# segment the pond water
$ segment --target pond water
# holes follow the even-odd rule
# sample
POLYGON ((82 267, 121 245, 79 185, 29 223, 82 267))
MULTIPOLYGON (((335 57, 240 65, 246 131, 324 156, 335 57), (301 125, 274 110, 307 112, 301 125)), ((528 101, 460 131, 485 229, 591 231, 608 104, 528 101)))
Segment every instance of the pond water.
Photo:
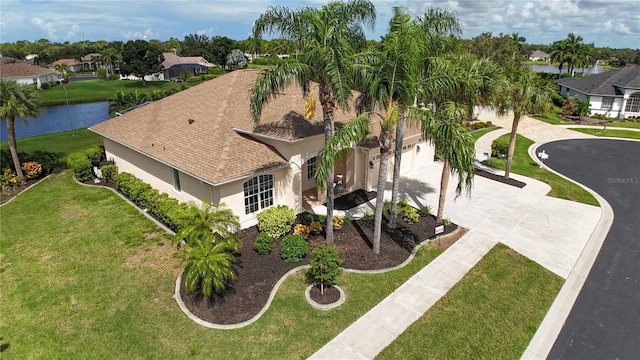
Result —
MULTIPOLYGON (((544 72, 556 74, 558 73, 558 67, 551 65, 530 65, 531 69, 536 72, 544 72)), ((602 68, 597 65, 593 67, 588 67, 584 69, 584 73, 586 75, 596 74, 608 71, 608 69, 602 68)), ((564 65, 562 71, 563 74, 568 71, 566 65, 564 65)), ((577 73, 581 73, 583 70, 582 68, 576 68, 575 71, 577 73)))
MULTIPOLYGON (((100 102, 95 102, 54 106, 44 107, 40 108, 39 116, 35 117, 28 117, 26 122, 19 118, 15 119, 15 128, 16 138, 20 138, 44 134, 53 133, 75 129, 86 128, 97 124, 110 118, 108 113, 109 101, 102 101, 100 102)), ((0 126, 0 141, 7 141, 6 119, 2 119, 0 126)))

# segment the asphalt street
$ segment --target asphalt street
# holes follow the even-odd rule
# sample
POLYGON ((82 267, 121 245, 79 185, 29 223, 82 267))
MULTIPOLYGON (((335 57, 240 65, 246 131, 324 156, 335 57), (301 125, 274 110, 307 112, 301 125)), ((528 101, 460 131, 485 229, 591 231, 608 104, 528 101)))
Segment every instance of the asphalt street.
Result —
POLYGON ((601 195, 613 207, 614 221, 581 291, 547 359, 638 359, 640 355, 640 142, 634 141, 599 139, 573 139, 550 142, 539 147, 536 152, 545 151, 549 156, 544 163, 554 170, 585 185, 601 195))

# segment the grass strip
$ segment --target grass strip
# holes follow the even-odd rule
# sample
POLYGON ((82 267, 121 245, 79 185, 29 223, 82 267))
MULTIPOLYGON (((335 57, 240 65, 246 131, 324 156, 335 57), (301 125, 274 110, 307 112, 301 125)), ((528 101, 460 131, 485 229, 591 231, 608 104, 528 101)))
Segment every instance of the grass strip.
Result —
POLYGON ((502 128, 498 126, 495 126, 491 127, 478 130, 471 132, 470 133, 474 140, 474 142, 476 141, 482 136, 489 132, 499 129, 501 129, 502 128))
MULTIPOLYGON (((66 158, 68 154, 82 150, 95 145, 102 145, 103 143, 101 136, 87 129, 79 129, 75 130, 40 135, 17 139, 17 148, 19 152, 33 153, 38 150, 56 153, 60 157, 59 162, 62 167, 66 167, 66 158)), ((0 143, 0 149, 9 149, 7 140, 0 143)))
POLYGON ((167 236, 150 221, 109 190, 82 186, 74 183, 68 171, 50 177, 1 208, 0 232, 0 324, 1 344, 7 348, 2 354, 3 359, 49 358, 86 359, 122 358, 269 359, 298 359, 308 357, 392 292, 410 277, 440 254, 443 250, 421 248, 414 260, 400 270, 374 275, 343 273, 337 283, 347 292, 347 301, 338 308, 328 312, 313 309, 304 299, 304 274, 300 271, 285 281, 267 312, 256 323, 237 330, 218 330, 204 328, 186 317, 178 307, 173 297, 175 279, 179 266, 175 248, 167 236))
MULTIPOLYGON (((512 163, 511 172, 539 180, 546 183, 551 186, 551 190, 548 195, 554 197, 582 203, 590 205, 599 206, 597 200, 587 191, 578 185, 566 179, 539 166, 528 154, 528 149, 534 142, 527 138, 518 134, 512 163)), ((491 158, 489 166, 499 169, 504 170, 506 163, 506 159, 491 158)), ((511 134, 505 134, 497 139, 503 139, 508 142, 511 134)))
POLYGON ((539 265, 503 245, 499 244, 489 251, 477 265, 441 299, 392 343, 380 353, 376 359, 519 359, 523 353, 563 284, 562 278, 550 272, 539 265))
POLYGON ((612 137, 621 138, 636 139, 640 139, 640 131, 626 130, 619 130, 607 129, 609 130, 586 128, 570 128, 570 130, 601 137, 612 137))

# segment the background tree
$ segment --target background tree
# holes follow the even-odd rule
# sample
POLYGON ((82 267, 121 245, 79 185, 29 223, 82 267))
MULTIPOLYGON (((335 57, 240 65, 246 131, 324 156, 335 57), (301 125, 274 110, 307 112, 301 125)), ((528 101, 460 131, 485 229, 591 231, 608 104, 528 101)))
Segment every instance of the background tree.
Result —
POLYGON ((64 63, 58 63, 60 64, 56 64, 54 67, 55 70, 62 74, 63 78, 67 79, 68 77, 69 79, 70 75, 72 72, 69 66, 70 65, 68 65, 64 63))
MULTIPOLYGON (((375 21, 375 8, 371 2, 363 0, 352 0, 347 2, 331 2, 318 9, 308 7, 296 10, 280 7, 271 7, 254 23, 253 36, 259 40, 264 33, 278 33, 300 46, 303 51, 297 63, 279 62, 275 67, 263 70, 250 90, 251 104, 251 113, 254 120, 258 125, 263 105, 294 80, 305 89, 306 96, 312 81, 318 83, 318 96, 323 112, 325 143, 335 134, 334 114, 336 107, 347 108, 352 98, 352 90, 355 86, 353 67, 357 52, 365 47, 363 24, 372 28, 375 21)), ((326 188, 327 208, 326 241, 329 245, 333 242, 333 169, 321 169, 322 178, 316 170, 316 179, 320 189, 326 188)))
POLYGON ((117 63, 123 60, 122 56, 115 48, 111 47, 107 47, 100 52, 100 60, 104 63, 107 70, 107 79, 109 76, 109 70, 114 71, 114 63, 117 63))
POLYGON ((212 60, 206 59, 216 64, 223 66, 226 62, 226 58, 229 53, 235 48, 235 41, 226 37, 214 36, 210 42, 210 52, 212 60))
POLYGON ((243 68, 247 67, 248 63, 246 57, 245 57, 243 52, 239 49, 234 49, 227 55, 226 64, 227 66, 233 68, 231 69, 239 68, 243 68))
POLYGON ((127 75, 132 74, 142 79, 143 86, 145 83, 144 76, 162 72, 162 62, 164 61, 164 57, 162 54, 162 49, 158 46, 143 40, 137 40, 135 41, 128 41, 124 46, 122 53, 122 63, 120 67, 121 73, 127 75))
POLYGON ((9 147, 16 174, 20 179, 24 180, 24 176, 22 172, 21 165, 18 155, 15 134, 15 129, 14 125, 16 116, 24 119, 28 116, 37 116, 39 107, 36 90, 32 85, 17 84, 15 81, 0 80, 0 117, 6 119, 7 133, 9 147))
POLYGON ((532 113, 547 113, 551 107, 552 101, 552 97, 555 92, 553 84, 543 81, 532 69, 524 68, 517 71, 513 71, 507 74, 509 83, 505 87, 505 91, 498 105, 498 113, 503 116, 509 112, 513 112, 513 119, 509 145, 505 170, 505 178, 509 179, 515 145, 518 125, 523 116, 532 113))

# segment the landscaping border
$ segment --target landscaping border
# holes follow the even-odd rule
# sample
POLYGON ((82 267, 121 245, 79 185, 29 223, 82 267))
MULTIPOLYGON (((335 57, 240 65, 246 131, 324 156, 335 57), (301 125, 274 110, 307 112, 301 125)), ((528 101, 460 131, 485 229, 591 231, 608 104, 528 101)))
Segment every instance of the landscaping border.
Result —
POLYGON ((44 180, 50 177, 53 173, 52 173, 40 179, 36 182, 32 184, 5 202, 1 204, 0 203, 0 207, 1 207, 9 203, 14 199, 19 196, 23 193, 35 186, 39 184, 44 180))

